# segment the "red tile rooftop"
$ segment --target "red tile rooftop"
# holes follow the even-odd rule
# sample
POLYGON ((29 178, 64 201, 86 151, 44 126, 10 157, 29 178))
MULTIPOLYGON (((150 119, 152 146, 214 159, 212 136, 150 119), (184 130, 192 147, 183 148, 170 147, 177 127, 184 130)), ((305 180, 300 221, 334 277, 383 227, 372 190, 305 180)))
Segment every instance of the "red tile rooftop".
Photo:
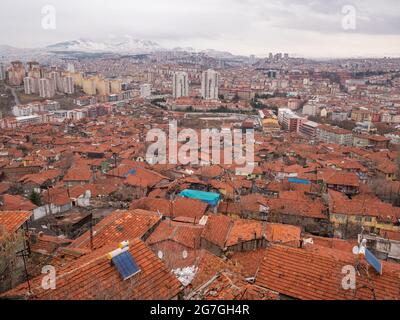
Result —
POLYGON ((0 195, 0 210, 7 211, 31 211, 37 208, 37 206, 30 201, 30 200, 18 195, 14 195, 4 194, 5 195, 0 195))
POLYGON ((56 289, 52 290, 43 290, 42 285, 42 276, 30 280, 31 292, 28 294, 28 284, 24 283, 0 296, 5 297, 18 297, 31 300, 117 300, 121 299, 132 300, 167 300, 175 298, 182 290, 182 286, 175 277, 141 240, 135 239, 130 241, 129 250, 140 269, 139 273, 127 280, 123 281, 120 274, 107 257, 108 253, 118 248, 118 242, 110 244, 81 257, 76 260, 57 270, 56 289))
MULTIPOLYGON (((93 227, 93 249, 97 249, 110 243, 121 242, 128 238, 129 239, 140 238, 147 234, 151 230, 161 221, 161 216, 153 212, 136 209, 137 210, 123 211, 118 210, 113 212, 93 227)), ((90 231, 88 231, 73 241, 70 247, 91 249, 90 231)))
POLYGON ((299 249, 274 245, 266 250, 266 254, 256 277, 256 284, 260 286, 280 293, 291 298, 306 300, 393 300, 400 300, 400 267, 395 264, 384 263, 383 275, 377 275, 373 270, 369 270, 369 276, 363 271, 356 275, 356 290, 344 290, 342 286, 343 275, 342 268, 348 265, 355 266, 355 257, 351 252, 343 254, 339 251, 325 248, 321 250, 311 249, 299 249))
POLYGON ((4 227, 3 233, 4 232, 11 233, 15 232, 27 221, 28 221, 32 214, 31 212, 23 211, 0 211, 0 226, 4 227))

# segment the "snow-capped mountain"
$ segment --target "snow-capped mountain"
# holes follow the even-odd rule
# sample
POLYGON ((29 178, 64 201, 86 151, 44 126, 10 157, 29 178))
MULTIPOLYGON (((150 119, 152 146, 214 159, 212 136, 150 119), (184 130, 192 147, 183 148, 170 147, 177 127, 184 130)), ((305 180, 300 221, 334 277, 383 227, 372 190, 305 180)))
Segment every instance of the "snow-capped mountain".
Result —
POLYGON ((228 52, 223 51, 219 51, 212 49, 202 50, 201 52, 212 58, 219 59, 232 58, 235 56, 228 52))
POLYGON ((196 53, 200 53, 216 59, 230 58, 234 57, 231 53, 227 52, 218 51, 210 49, 202 51, 197 50, 191 47, 177 47, 172 49, 164 48, 152 41, 138 40, 128 35, 123 37, 117 37, 111 36, 104 40, 92 39, 86 39, 82 38, 77 40, 67 41, 58 43, 41 48, 17 48, 0 44, 0 60, 5 60, 20 59, 27 60, 31 58, 36 59, 39 57, 50 57, 61 54, 64 55, 81 53, 90 54, 108 54, 108 53, 125 55, 134 54, 147 54, 162 51, 179 52, 196 53))
POLYGON ((135 39, 131 37, 125 37, 121 38, 112 38, 105 40, 80 39, 76 40, 63 42, 48 46, 46 47, 50 51, 69 51, 92 52, 106 52, 130 54, 147 53, 163 50, 157 43, 151 41, 147 41, 135 39))

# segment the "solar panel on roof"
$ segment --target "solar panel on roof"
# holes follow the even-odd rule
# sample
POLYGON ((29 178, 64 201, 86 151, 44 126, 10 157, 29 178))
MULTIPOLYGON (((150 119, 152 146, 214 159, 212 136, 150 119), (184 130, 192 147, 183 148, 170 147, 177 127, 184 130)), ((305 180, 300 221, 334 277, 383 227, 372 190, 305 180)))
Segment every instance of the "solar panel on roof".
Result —
POLYGON ((141 271, 129 251, 126 251, 112 258, 112 262, 116 267, 120 274, 124 281, 130 278, 136 274, 141 271))
POLYGON ((382 263, 367 249, 365 249, 365 257, 367 262, 380 274, 382 274, 382 263))

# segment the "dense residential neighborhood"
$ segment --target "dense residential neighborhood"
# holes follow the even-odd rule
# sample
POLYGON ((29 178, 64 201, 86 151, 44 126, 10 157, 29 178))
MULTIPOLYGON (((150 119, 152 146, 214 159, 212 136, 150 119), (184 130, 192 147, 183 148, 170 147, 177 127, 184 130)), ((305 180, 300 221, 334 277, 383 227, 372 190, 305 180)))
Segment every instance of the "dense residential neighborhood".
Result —
MULTIPOLYGON (((400 84, 399 9, 397 1, 298 1, 284 0, 157 1, 73 1, 45 5, 36 0, 26 1, 3 1, 0 40, 0 302, 15 300, 150 300, 144 312, 134 303, 127 305, 133 315, 142 319, 206 315, 255 317, 257 302, 263 316, 277 300, 400 300, 400 84)), ((111 317, 122 312, 119 306, 102 303, 90 307, 90 313, 107 308, 111 317)), ((59 308, 52 314, 41 304, 39 314, 57 317, 60 312, 79 314, 74 307, 59 308)), ((12 306, 13 312, 28 311, 31 318, 34 302, 28 308, 12 306)), ((365 306, 351 305, 352 310, 367 312, 365 306)), ((280 307, 280 312, 300 309, 280 307)))

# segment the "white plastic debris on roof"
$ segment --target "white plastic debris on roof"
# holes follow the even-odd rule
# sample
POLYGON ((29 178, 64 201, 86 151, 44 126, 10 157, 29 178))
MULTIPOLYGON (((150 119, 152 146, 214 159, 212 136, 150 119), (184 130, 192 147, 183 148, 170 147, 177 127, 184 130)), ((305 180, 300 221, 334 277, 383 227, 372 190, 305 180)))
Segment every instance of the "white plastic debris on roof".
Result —
POLYGON ((189 266, 189 267, 173 269, 172 271, 174 274, 182 284, 182 285, 187 286, 192 282, 197 272, 197 269, 199 269, 195 266, 189 266))

